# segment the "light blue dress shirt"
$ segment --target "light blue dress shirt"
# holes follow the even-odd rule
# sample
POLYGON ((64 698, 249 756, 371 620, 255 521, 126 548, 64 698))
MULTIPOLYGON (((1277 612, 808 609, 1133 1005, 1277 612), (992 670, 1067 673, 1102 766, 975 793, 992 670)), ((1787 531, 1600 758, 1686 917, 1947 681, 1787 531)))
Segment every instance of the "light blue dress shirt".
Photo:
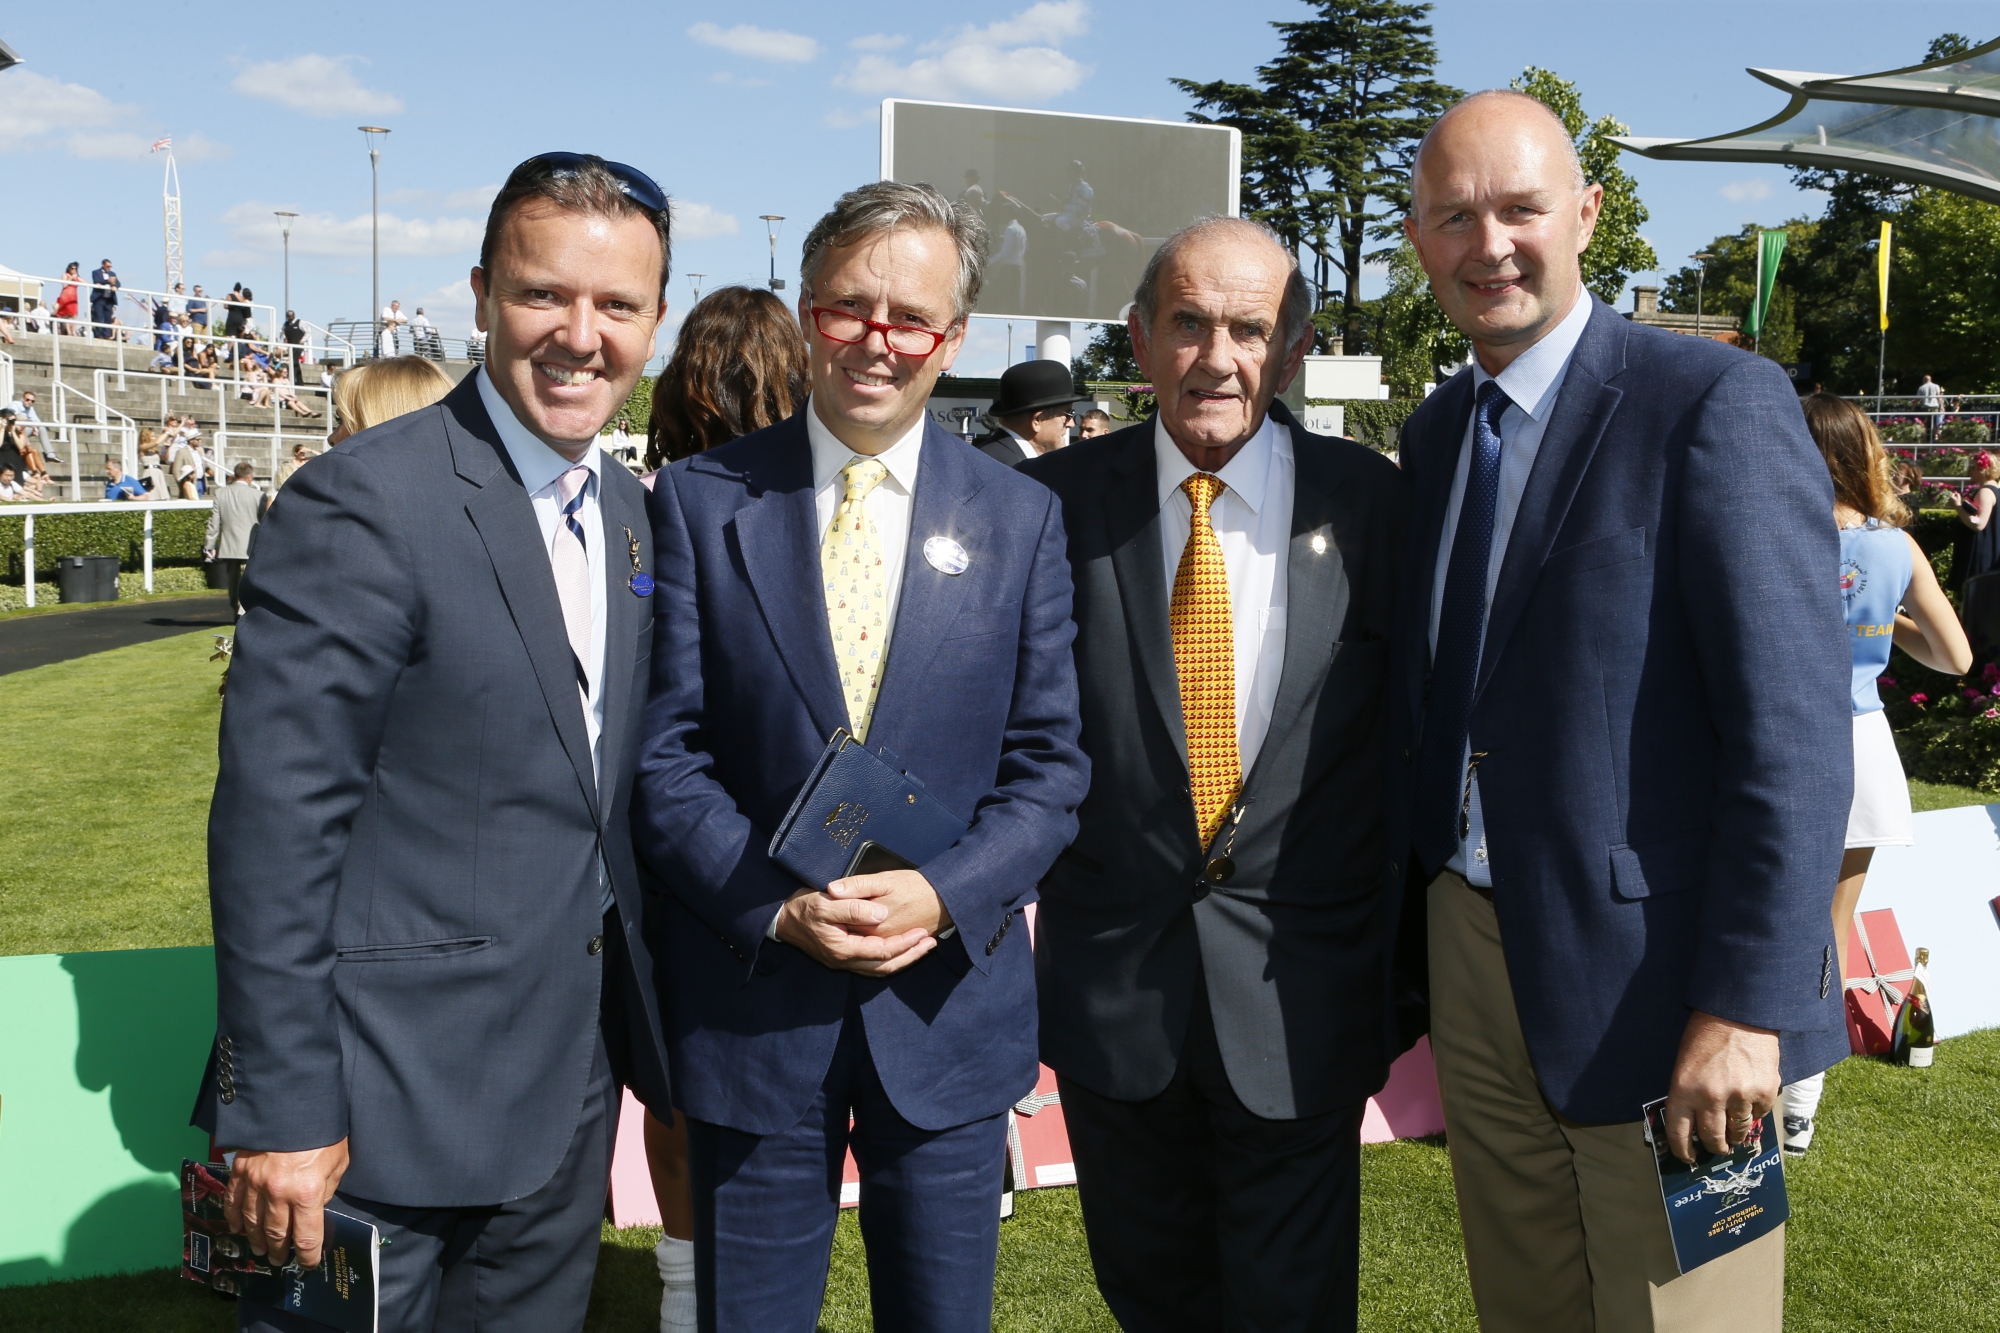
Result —
MULTIPOLYGON (((1486 604, 1489 612, 1511 534, 1545 431, 1557 403, 1566 370, 1594 307, 1590 292, 1581 290, 1571 310, 1556 326, 1493 377, 1473 362, 1473 395, 1489 380, 1496 380, 1511 402, 1499 421, 1502 444, 1498 495, 1486 580, 1486 604)), ((1468 480, 1473 423, 1469 415, 1455 468, 1443 526, 1430 603, 1429 646, 1436 653, 1438 622, 1453 541, 1468 480)), ((1490 889, 1492 883, 1477 776, 1471 784, 1467 834, 1446 867, 1465 876, 1470 883, 1490 889)), ((1470 761, 1469 737, 1464 758, 1470 761)), ((1481 674, 1486 665, 1482 648, 1481 674)))

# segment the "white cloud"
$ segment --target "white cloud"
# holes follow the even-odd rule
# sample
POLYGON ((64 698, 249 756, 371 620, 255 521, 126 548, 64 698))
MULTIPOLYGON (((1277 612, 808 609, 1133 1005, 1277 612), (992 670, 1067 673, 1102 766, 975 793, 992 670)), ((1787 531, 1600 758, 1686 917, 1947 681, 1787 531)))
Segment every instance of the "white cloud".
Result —
POLYGON ((238 94, 274 103, 316 118, 347 115, 378 116, 403 112, 405 104, 392 93, 364 86, 349 67, 355 58, 304 54, 291 59, 247 65, 231 84, 238 94))
MULTIPOLYGON (((156 137, 129 131, 71 134, 65 142, 71 156, 85 159, 139 161, 150 156, 156 137)), ((177 162, 188 163, 225 159, 235 151, 228 145, 218 144, 197 133, 174 137, 173 150, 177 162)))
POLYGON ((671 205, 673 224, 672 234, 676 241, 686 240, 695 241, 740 234, 738 220, 733 214, 722 212, 707 204, 679 199, 674 199, 671 205))
MULTIPOLYGON (((140 107, 116 103, 90 87, 47 76, 30 69, 14 69, 0 80, 0 152, 60 147, 71 156, 88 160, 137 160, 145 158, 160 135, 157 128, 143 131, 140 107)), ((195 132, 176 137, 175 152, 183 163, 227 157, 232 150, 195 132)))
POLYGON ((452 210, 471 209, 486 210, 502 188, 497 184, 489 184, 465 190, 455 191, 446 195, 444 202, 445 207, 452 210))
POLYGON ((1752 179, 1730 183, 1721 187, 1720 192, 1723 197, 1731 201, 1740 203, 1760 201, 1771 197, 1774 190, 1768 181, 1761 179, 1752 179))
POLYGON ((967 26, 919 48, 924 54, 904 65, 880 53, 883 47, 868 46, 835 78, 835 85, 865 95, 885 95, 952 100, 967 96, 1009 103, 1044 103, 1081 85, 1092 70, 1054 46, 1087 30, 1088 6, 1081 0, 1043 0, 1016 14, 981 28, 967 26))
MULTIPOLYGON (((458 338, 466 336, 474 327, 474 300, 468 277, 431 290, 411 299, 404 297, 404 310, 411 312, 421 308, 430 321, 439 328, 443 337, 458 338)), ((384 294, 385 305, 390 296, 389 292, 384 294)))
POLYGON ((816 59, 819 52, 818 42, 811 37, 781 30, 767 30, 743 23, 726 29, 705 20, 687 28, 688 35, 700 43, 719 48, 744 57, 781 63, 808 63, 816 59))
POLYGON ((848 46, 853 50, 880 52, 898 49, 907 44, 909 39, 902 35, 877 33, 862 36, 849 41, 848 46))
POLYGON ((857 111, 838 107, 828 110, 822 117, 822 123, 833 129, 849 129, 872 125, 878 125, 880 120, 880 106, 870 106, 857 111))
MULTIPOLYGON (((484 218, 457 217, 407 218, 385 211, 380 217, 382 254, 391 256, 434 257, 469 255, 477 250, 484 228, 484 218)), ((371 252, 371 217, 366 212, 344 220, 328 213, 304 213, 294 221, 291 244, 294 256, 367 258, 371 252)), ((238 248, 210 258, 222 261, 252 254, 276 254, 281 248, 281 234, 271 215, 273 207, 261 201, 247 201, 228 208, 220 217, 238 248)))

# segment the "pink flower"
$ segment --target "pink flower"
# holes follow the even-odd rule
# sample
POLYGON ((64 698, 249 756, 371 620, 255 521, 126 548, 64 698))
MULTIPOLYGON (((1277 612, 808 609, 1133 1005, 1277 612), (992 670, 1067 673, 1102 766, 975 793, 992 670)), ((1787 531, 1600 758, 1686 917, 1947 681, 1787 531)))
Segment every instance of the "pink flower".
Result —
POLYGON ((1877 684, 1888 686, 1895 686, 1897 682, 1891 677, 1887 675, 1878 676, 1877 684))
POLYGON ((1962 692, 1964 697, 1969 701, 1974 702, 1982 702, 1985 696, 1980 691, 1972 689, 1967 689, 1962 692))
POLYGON ((1921 706, 1929 702, 1929 696, 1924 693, 1914 693, 1909 696, 1909 701, 1911 704, 1921 706))
POLYGON ((1980 715, 1987 719, 2000 718, 2000 708, 1989 708, 1980 715))

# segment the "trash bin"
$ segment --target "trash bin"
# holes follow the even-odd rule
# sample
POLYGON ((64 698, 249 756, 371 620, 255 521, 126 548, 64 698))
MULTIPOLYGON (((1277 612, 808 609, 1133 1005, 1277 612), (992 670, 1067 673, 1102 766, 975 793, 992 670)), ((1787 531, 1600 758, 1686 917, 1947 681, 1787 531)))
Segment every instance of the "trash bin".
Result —
POLYGON ((60 601, 66 603, 97 602, 115 600, 119 597, 118 580, 119 559, 114 556, 102 555, 60 557, 57 561, 57 578, 60 601))
POLYGON ((228 586, 227 569, 219 559, 210 559, 205 561, 203 567, 206 587, 211 590, 226 590, 228 586))

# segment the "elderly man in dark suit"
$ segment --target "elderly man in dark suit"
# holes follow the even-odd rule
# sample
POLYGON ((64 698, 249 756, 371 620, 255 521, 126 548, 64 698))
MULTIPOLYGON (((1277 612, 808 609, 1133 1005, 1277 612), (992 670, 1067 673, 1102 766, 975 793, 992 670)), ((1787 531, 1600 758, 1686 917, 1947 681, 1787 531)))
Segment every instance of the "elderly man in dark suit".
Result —
POLYGON ((1055 497, 928 422, 928 393, 961 346, 985 256, 983 222, 930 187, 880 181, 845 194, 804 241, 799 312, 809 343, 811 396, 798 416, 663 470, 648 501, 662 576, 634 829, 643 859, 664 881, 664 990, 677 1099, 688 1116, 702 1328, 727 1333, 809 1333, 817 1326, 838 1210, 843 1150, 856 1158, 875 1327, 891 1333, 981 1333, 990 1328, 1007 1109, 1035 1085, 1035 995, 1028 931, 1011 929, 1040 877, 1072 835, 1089 772, 1079 748, 1069 582, 1055 497), (804 885, 766 849, 836 729, 875 749, 971 826, 955 845, 919 866, 804 885))
MULTIPOLYGON (((228 1213, 260 1254, 319 1263, 325 1206, 381 1227, 381 1330, 579 1330, 590 1292, 622 1081, 662 1118, 672 1115, 627 813, 651 643, 651 548, 640 485, 597 448, 598 431, 629 395, 652 351, 667 276, 668 206, 656 183, 629 168, 574 154, 548 154, 518 166, 494 201, 472 285, 489 360, 440 403, 361 433, 292 478, 261 530, 231 672, 209 838, 219 1026, 195 1121, 237 1154, 228 1213)), ((319 1326, 244 1302, 243 1328, 301 1331, 319 1326)))
POLYGON ((1383 836, 1384 683, 1405 498, 1396 467, 1359 444, 1307 434, 1273 399, 1297 373, 1310 342, 1309 291, 1286 247, 1255 223, 1216 218, 1168 239, 1146 267, 1129 321, 1135 352, 1159 393, 1156 418, 1024 465, 1062 499, 1073 580, 1084 743, 1094 771, 1077 838, 1043 882, 1036 941, 1044 1059, 1058 1074, 1098 1286, 1124 1329, 1318 1332, 1356 1326, 1360 1125, 1366 1098, 1382 1087, 1391 1056, 1386 959, 1400 881, 1383 836))
POLYGON ((1007 369, 1001 377, 999 394, 986 414, 997 424, 992 430, 974 440, 973 445, 997 461, 1013 466, 1065 446, 1074 417, 1077 391, 1068 364, 1059 361, 1039 360, 1020 363, 1007 369))
POLYGON ((1739 1143, 1788 1080, 1822 1069, 1845 1052, 1829 916, 1851 787, 1850 709, 1830 483, 1786 378, 1774 363, 1716 343, 1627 323, 1583 287, 1578 267, 1600 207, 1562 124, 1535 99, 1491 91, 1464 100, 1433 127, 1419 154, 1407 230, 1447 316, 1472 340, 1476 361, 1428 398, 1401 433, 1414 501, 1394 692, 1412 795, 1405 849, 1413 871, 1412 954, 1428 951, 1430 1019, 1473 1292, 1485 1330, 1771 1330, 1783 1321, 1783 1229, 1679 1275, 1641 1108, 1662 1096, 1671 1151, 1739 1143))

